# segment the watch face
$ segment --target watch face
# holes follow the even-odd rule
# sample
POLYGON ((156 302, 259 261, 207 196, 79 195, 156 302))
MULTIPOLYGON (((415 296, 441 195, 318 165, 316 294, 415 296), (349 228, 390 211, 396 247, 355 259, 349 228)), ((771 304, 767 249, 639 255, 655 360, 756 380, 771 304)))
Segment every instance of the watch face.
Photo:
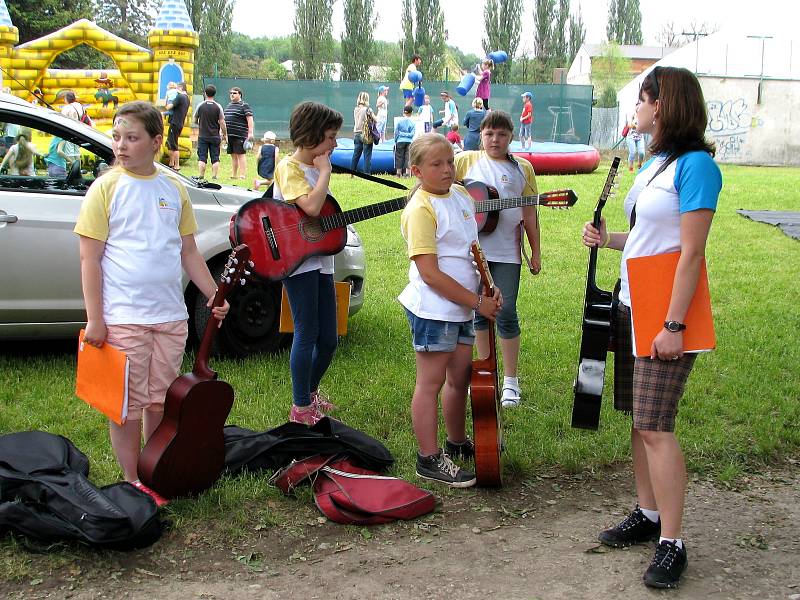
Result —
POLYGON ((665 326, 669 331, 674 332, 678 332, 684 329, 684 325, 683 327, 682 324, 677 321, 666 321, 665 326))

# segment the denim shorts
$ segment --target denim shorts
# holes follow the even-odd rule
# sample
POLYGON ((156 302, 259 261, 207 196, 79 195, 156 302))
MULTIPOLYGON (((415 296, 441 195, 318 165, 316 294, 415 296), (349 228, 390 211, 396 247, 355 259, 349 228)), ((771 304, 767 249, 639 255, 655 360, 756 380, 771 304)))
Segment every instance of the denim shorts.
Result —
POLYGON ((472 321, 460 322, 453 322, 434 320, 419 317, 405 308, 411 331, 414 350, 418 352, 453 352, 459 344, 474 345, 475 333, 472 321))
POLYGON ((521 139, 531 137, 531 123, 526 124, 522 123, 524 124, 520 124, 519 132, 519 136, 521 139))

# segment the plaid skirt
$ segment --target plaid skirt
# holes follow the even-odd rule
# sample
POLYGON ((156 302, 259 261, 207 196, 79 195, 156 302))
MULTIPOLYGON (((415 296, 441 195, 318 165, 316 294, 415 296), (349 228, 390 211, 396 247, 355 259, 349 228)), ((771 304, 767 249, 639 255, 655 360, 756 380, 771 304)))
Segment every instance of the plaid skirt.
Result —
POLYGON ((694 364, 697 354, 684 354, 679 360, 673 361, 652 360, 648 357, 637 358, 633 356, 630 308, 620 303, 617 309, 614 332, 616 347, 614 359, 614 405, 615 409, 632 414, 634 428, 640 430, 673 432, 679 401, 683 394, 686 382, 694 364))

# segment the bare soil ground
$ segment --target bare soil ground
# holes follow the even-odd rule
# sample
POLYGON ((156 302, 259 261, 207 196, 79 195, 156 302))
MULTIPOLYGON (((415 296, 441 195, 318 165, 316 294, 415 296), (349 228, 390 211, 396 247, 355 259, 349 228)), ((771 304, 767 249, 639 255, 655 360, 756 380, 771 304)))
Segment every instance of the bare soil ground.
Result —
POLYGON ((30 581, 0 583, 0 597, 17 599, 70 598, 77 600, 129 598, 145 600, 315 598, 358 599, 503 599, 619 597, 627 599, 652 598, 667 594, 684 598, 747 598, 800 600, 800 461, 792 459, 766 472, 741 478, 730 487, 696 477, 690 483, 685 526, 689 566, 678 591, 655 592, 644 587, 641 577, 652 556, 652 544, 617 550, 602 547, 595 541, 597 532, 622 518, 631 509, 632 486, 626 466, 583 474, 546 473, 525 481, 515 481, 501 490, 470 490, 447 495, 434 513, 422 519, 370 528, 345 527, 325 521, 311 504, 293 499, 278 503, 278 510, 289 510, 285 524, 267 529, 254 523, 250 534, 238 540, 224 540, 212 530, 169 532, 153 547, 132 553, 81 553, 63 568, 47 572, 47 558, 31 553, 32 566, 42 565, 41 575, 30 581))

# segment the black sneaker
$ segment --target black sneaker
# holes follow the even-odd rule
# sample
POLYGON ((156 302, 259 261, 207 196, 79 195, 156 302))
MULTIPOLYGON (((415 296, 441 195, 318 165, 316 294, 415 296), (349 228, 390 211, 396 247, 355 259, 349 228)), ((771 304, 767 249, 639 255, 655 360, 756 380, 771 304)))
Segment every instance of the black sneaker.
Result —
POLYGON ((474 458, 475 452, 475 445, 473 440, 468 437, 462 442, 458 443, 454 443, 449 440, 446 440, 445 449, 446 454, 453 458, 471 459, 474 458))
POLYGON ((634 511, 615 527, 603 531, 599 534, 598 538, 600 542, 606 545, 614 547, 624 547, 643 542, 659 539, 661 522, 653 522, 645 516, 638 505, 634 511))
POLYGON ((441 482, 453 487, 464 488, 472 486, 476 483, 476 478, 474 474, 463 469, 454 464, 447 453, 440 450, 438 454, 430 456, 422 456, 417 453, 416 469, 416 473, 420 478, 441 482))
POLYGON ((674 588, 678 587, 679 580, 688 563, 685 547, 681 548, 673 541, 663 540, 656 546, 655 555, 643 578, 646 585, 655 588, 674 588))

